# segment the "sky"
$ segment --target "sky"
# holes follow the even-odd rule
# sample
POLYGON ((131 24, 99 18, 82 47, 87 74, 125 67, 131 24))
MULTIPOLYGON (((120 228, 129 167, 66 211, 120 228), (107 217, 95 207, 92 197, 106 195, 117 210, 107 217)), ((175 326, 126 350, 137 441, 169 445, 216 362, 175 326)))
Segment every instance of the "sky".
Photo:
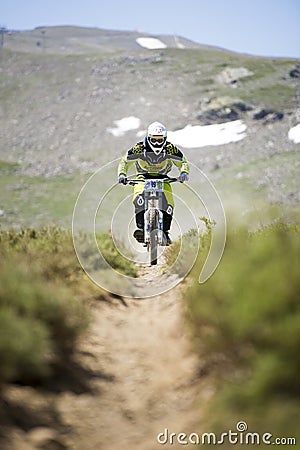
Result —
POLYGON ((32 29, 38 26, 73 25, 118 30, 140 31, 154 35, 161 34, 175 34, 192 40, 199 43, 211 45, 242 53, 263 56, 300 58, 300 0, 141 0, 0 0, 0 26, 17 30, 32 29))

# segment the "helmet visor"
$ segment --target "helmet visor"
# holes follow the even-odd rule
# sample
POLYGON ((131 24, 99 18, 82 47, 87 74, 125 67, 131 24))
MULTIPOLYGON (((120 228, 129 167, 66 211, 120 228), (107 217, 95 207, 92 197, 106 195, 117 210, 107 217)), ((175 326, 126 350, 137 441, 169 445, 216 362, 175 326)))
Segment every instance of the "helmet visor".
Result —
POLYGON ((158 136, 156 137, 154 136, 149 138, 149 142, 154 146, 156 147, 160 147, 164 144, 165 140, 165 137, 158 136))

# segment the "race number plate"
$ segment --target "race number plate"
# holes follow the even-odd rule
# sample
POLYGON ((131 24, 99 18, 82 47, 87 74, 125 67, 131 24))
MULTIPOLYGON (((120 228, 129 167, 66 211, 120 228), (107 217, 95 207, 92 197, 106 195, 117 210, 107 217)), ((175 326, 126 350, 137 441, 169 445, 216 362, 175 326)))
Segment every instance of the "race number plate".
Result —
POLYGON ((160 180, 159 180, 150 179, 145 181, 145 190, 148 191, 163 191, 163 182, 160 180))

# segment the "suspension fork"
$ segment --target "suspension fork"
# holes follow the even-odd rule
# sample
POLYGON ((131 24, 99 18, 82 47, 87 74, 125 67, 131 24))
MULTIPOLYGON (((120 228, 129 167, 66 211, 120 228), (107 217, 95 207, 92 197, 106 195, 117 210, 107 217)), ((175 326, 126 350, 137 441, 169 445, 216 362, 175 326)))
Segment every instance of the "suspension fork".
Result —
POLYGON ((144 241, 145 243, 149 243, 150 241, 150 213, 149 208, 151 205, 149 201, 149 193, 147 192, 146 191, 144 195, 145 203, 144 222, 144 241))
POLYGON ((159 192, 158 195, 158 244, 162 245, 163 241, 163 201, 163 197, 161 192, 159 192))
POLYGON ((149 244, 150 240, 150 216, 154 209, 157 216, 157 240, 159 245, 163 244, 164 237, 163 232, 164 227, 163 200, 163 192, 159 191, 155 192, 145 192, 144 195, 145 204, 144 223, 144 242, 149 244))
POLYGON ((157 234, 158 240, 158 244, 162 244, 163 240, 163 222, 162 201, 162 197, 160 192, 155 197, 151 196, 148 192, 145 192, 145 202, 144 225, 144 240, 147 244, 150 240, 150 215, 152 210, 154 209, 158 215, 158 222, 157 220, 158 228, 157 234))

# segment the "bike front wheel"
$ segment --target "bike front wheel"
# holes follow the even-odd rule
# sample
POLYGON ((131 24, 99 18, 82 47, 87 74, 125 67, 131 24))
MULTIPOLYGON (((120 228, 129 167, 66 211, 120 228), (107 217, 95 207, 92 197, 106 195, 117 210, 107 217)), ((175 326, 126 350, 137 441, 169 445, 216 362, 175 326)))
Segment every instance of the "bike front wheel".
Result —
POLYGON ((158 243, 158 217, 157 210, 151 210, 150 213, 150 241, 149 245, 150 247, 149 251, 150 259, 150 265, 156 265, 157 263, 158 243))

